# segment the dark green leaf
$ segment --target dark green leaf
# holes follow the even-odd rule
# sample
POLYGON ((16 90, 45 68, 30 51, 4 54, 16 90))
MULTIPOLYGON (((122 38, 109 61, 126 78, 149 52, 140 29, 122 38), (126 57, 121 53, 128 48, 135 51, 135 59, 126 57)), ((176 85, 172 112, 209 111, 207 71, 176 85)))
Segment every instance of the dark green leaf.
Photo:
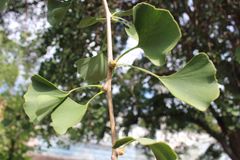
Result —
POLYGON ((78 60, 76 63, 79 74, 87 81, 90 83, 92 83, 100 81, 106 78, 107 74, 108 63, 106 58, 103 53, 101 53, 94 57, 91 57, 78 60))
POLYGON ((163 142, 157 142, 154 140, 146 138, 141 138, 137 139, 130 137, 126 137, 119 140, 117 140, 113 147, 115 149, 116 149, 123 146, 127 145, 132 142, 136 141, 140 143, 142 145, 149 147, 151 149, 157 160, 177 160, 178 158, 176 153, 172 150, 170 146, 163 142))
POLYGON ((0 0, 0 11, 3 11, 6 7, 8 3, 8 0, 0 0))
POLYGON ((42 77, 38 75, 34 75, 32 78, 32 83, 29 87, 27 92, 24 96, 25 100, 24 108, 26 113, 32 122, 33 121, 38 121, 42 120, 45 116, 52 112, 52 110, 58 106, 68 95, 68 93, 60 90, 56 88, 53 84, 42 77))
POLYGON ((187 103, 191 105, 197 109, 202 111, 206 110, 212 101, 216 99, 219 95, 219 89, 217 81, 215 75, 216 77, 216 70, 213 64, 209 59, 207 55, 203 53, 202 53, 192 58, 192 59, 184 68, 174 74, 168 76, 164 76, 158 77, 161 81, 169 90, 174 96, 187 103))
POLYGON ((133 23, 137 32, 139 40, 138 48, 139 47, 143 49, 145 54, 153 64, 159 66, 164 64, 166 55, 170 53, 170 52, 175 46, 181 37, 181 32, 179 27, 177 23, 169 11, 164 9, 158 9, 151 5, 146 3, 140 3, 133 8, 133 23))
POLYGON ((85 18, 84 18, 80 21, 79 26, 81 28, 85 28, 93 25, 101 21, 97 19, 99 18, 93 17, 87 17, 85 18))
POLYGON ((66 133, 67 129, 77 124, 81 121, 87 110, 88 105, 82 105, 77 103, 71 99, 69 98, 67 98, 55 111, 51 114, 52 124, 51 124, 55 130, 58 134, 62 134, 66 133))
POLYGON ((113 147, 114 148, 118 148, 122 146, 130 143, 134 141, 135 141, 135 139, 131 137, 125 137, 117 141, 116 142, 113 147))
POLYGON ((61 2, 57 0, 48 0, 48 22, 52 25, 57 25, 62 21, 70 6, 71 1, 70 0, 66 2, 61 2))

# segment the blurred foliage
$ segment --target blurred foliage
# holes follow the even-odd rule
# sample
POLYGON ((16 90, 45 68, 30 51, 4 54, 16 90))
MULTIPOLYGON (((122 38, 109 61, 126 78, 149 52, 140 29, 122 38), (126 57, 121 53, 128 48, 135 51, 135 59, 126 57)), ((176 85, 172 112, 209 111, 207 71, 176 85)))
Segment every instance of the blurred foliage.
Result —
MULTIPOLYGON (((168 58, 168 62, 164 67, 158 68, 151 65, 148 60, 144 58, 139 61, 135 61, 135 65, 148 69, 160 75, 173 73, 180 68, 197 53, 201 51, 207 52, 211 59, 214 63, 218 71, 217 76, 221 85, 221 96, 212 104, 207 112, 199 112, 178 100, 166 91, 161 85, 158 80, 142 73, 130 70, 125 74, 120 68, 116 73, 114 77, 114 87, 119 88, 118 92, 114 93, 115 114, 118 118, 117 129, 123 131, 127 135, 134 124, 137 124, 148 129, 151 137, 155 136, 156 129, 167 129, 174 132, 184 129, 207 133, 214 138, 225 153, 234 160, 240 159, 240 71, 239 56, 237 50, 240 46, 240 2, 237 0, 185 0, 181 1, 175 0, 170 1, 166 0, 148 0, 147 2, 152 4, 160 8, 166 8, 170 11, 181 26, 183 36, 179 44, 168 58)), ((77 71, 73 64, 80 58, 86 57, 94 55, 105 48, 100 48, 102 44, 106 43, 104 35, 104 25, 100 24, 82 29, 79 23, 82 18, 89 16, 99 16, 104 15, 100 0, 89 0, 87 1, 74 1, 73 7, 69 10, 63 22, 59 25, 45 29, 43 33, 38 35, 38 40, 31 51, 35 53, 40 57, 45 55, 49 49, 55 50, 53 56, 45 60, 42 64, 39 72, 42 76, 55 83, 60 85, 63 89, 70 89, 81 85, 83 81, 76 72, 77 71)), ((110 132, 106 104, 106 100, 101 100, 90 108, 85 116, 80 128, 72 129, 69 132, 70 138, 74 141, 86 141, 92 138, 99 140, 103 138, 105 134, 110 132)), ((121 24, 116 23, 113 25, 114 43, 115 41, 114 49, 115 57, 125 46, 127 37, 121 24)), ((130 9, 134 4, 141 1, 110 1, 110 7, 113 11, 130 9)), ((24 13, 26 5, 17 0, 14 4, 11 3, 8 10, 0 16, 15 12, 17 17, 24 13)), ((39 17, 46 17, 46 7, 42 1, 31 1, 28 5, 28 16, 34 15, 34 7, 38 6, 42 11, 39 17)), ((200 158, 207 159, 213 156, 213 154, 206 154, 214 149, 214 156, 221 148, 211 147, 217 144, 212 144, 209 150, 200 158)), ((75 100, 85 100, 92 95, 79 93, 74 95, 75 100)), ((46 127, 42 129, 43 136, 47 138, 50 133, 52 133, 52 129, 46 127)), ((45 120, 42 124, 48 124, 49 120, 45 120)), ((3 24, 4 28, 8 28, 7 24, 3 24)), ((4 19, 0 19, 2 23, 4 19)))
POLYGON ((15 55, 11 53, 13 52, 16 53, 18 49, 18 45, 12 41, 9 40, 4 32, 0 32, 0 64, 1 68, 0 73, 0 86, 1 86, 6 83, 7 84, 11 86, 14 85, 15 82, 18 74, 18 64, 17 66, 15 55))
POLYGON ((28 54, 25 47, 9 39, 7 33, 0 31, 0 87, 0 150, 0 160, 26 160, 30 158, 26 154, 27 150, 28 152, 32 148, 26 145, 30 138, 35 137, 38 130, 34 130, 32 123, 30 123, 23 109, 23 100, 22 95, 24 86, 18 78, 23 77, 21 78, 27 77, 31 65, 27 64, 27 60, 28 54))
POLYGON ((1 102, 5 102, 4 109, 1 109, 2 119, 0 123, 0 159, 5 160, 25 160, 29 158, 25 155, 26 152, 30 150, 30 149, 31 148, 26 145, 30 137, 34 137, 34 133, 33 126, 29 121, 22 108, 23 100, 21 96, 16 96, 2 95, 1 98, 1 102))

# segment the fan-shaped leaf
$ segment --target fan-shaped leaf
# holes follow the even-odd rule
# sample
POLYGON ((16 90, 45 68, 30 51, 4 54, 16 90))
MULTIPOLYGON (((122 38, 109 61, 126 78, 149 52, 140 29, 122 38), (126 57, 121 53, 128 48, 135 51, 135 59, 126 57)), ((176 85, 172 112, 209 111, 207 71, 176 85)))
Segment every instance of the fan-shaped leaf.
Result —
POLYGON ((87 81, 91 83, 97 82, 102 80, 106 78, 107 74, 108 63, 106 58, 103 53, 101 53, 94 57, 91 57, 78 60, 76 63, 79 74, 87 81))
POLYGON ((81 121, 82 118, 85 114, 89 103, 98 95, 102 94, 104 91, 100 92, 93 97, 84 105, 79 104, 74 101, 68 97, 70 93, 74 90, 85 87, 79 87, 72 90, 68 92, 65 92, 60 90, 50 82, 38 75, 34 75, 32 78, 32 83, 29 87, 27 92, 24 96, 25 100, 24 108, 26 113, 29 117, 31 121, 37 122, 41 120, 46 116, 51 113, 52 125, 56 132, 60 134, 64 134, 68 129, 68 128, 72 127, 81 121))
POLYGON ((117 140, 113 147, 114 148, 116 149, 122 146, 128 145, 130 143, 136 141, 140 143, 140 144, 150 148, 155 156, 157 160, 177 160, 178 158, 176 153, 172 150, 170 146, 163 142, 157 142, 154 140, 146 138, 141 138, 137 139, 130 137, 126 137, 119 140, 117 140))
MULTIPOLYGON (((143 49, 146 56, 152 63, 158 66, 165 64, 165 58, 168 53, 173 49, 181 37, 181 32, 179 27, 177 23, 169 11, 164 9, 158 9, 151 5, 146 3, 141 3, 136 5, 133 9, 133 23, 135 27, 138 37, 139 41, 138 46, 143 49)), ((126 29, 127 33, 133 33, 133 27, 128 28, 130 29, 126 29)), ((134 35, 136 34, 129 34, 134 35)), ((133 36, 131 37, 137 37, 133 36)))
POLYGON ((215 77, 216 75, 216 70, 213 64, 209 59, 207 55, 203 53, 202 53, 192 58, 192 59, 184 68, 174 74, 168 76, 164 76, 158 77, 161 81, 169 90, 174 96, 187 103, 191 105, 197 109, 202 111, 206 110, 212 101, 216 99, 219 95, 219 89, 217 81, 215 77))
POLYGON ((53 84, 42 77, 38 75, 34 75, 32 78, 32 83, 29 87, 28 90, 24 96, 25 100, 24 108, 26 113, 29 117, 31 121, 40 121, 62 102, 68 95, 68 93, 60 90, 56 88, 53 84))
POLYGON ((67 98, 55 111, 51 114, 52 124, 51 124, 55 130, 58 134, 62 134, 66 133, 67 129, 79 123, 85 114, 87 110, 88 105, 82 105, 77 103, 71 99, 69 98, 67 98))

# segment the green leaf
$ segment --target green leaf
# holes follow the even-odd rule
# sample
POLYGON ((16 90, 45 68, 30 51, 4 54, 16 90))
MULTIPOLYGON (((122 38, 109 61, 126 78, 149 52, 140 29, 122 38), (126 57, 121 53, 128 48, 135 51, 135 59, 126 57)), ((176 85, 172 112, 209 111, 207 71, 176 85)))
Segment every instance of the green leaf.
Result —
POLYGON ((60 90, 50 82, 38 75, 34 75, 32 78, 32 83, 29 87, 28 90, 24 96, 25 101, 24 108, 25 111, 31 121, 40 121, 47 115, 52 112, 54 108, 55 108, 64 101, 64 100, 68 95, 68 93, 60 90))
POLYGON ((76 63, 78 71, 78 72, 84 79, 90 83, 94 83, 102 80, 106 78, 107 74, 108 63, 106 58, 103 53, 101 53, 94 57, 91 57, 78 60, 76 63))
POLYGON ((115 149, 120 147, 124 145, 126 145, 134 141, 135 141, 135 139, 131 137, 125 137, 121 139, 116 141, 113 147, 114 149, 115 147, 115 149))
POLYGON ((64 134, 68 129, 68 128, 72 127, 81 121, 82 118, 85 114, 88 106, 91 101, 97 96, 105 92, 99 92, 88 101, 85 105, 79 104, 74 101, 68 97, 70 93, 76 90, 85 88, 90 87, 98 87, 98 85, 90 85, 83 87, 79 87, 67 92, 60 90, 50 82, 38 75, 34 75, 32 78, 32 84, 29 86, 28 90, 24 96, 25 102, 24 109, 31 121, 39 122, 40 121, 49 114, 51 113, 52 125, 56 132, 60 134, 64 134))
POLYGON ((165 64, 165 59, 166 55, 170 53, 170 51, 174 48, 181 37, 181 32, 179 27, 177 23, 169 11, 164 9, 158 9, 151 5, 146 3, 141 3, 136 5, 133 9, 133 23, 137 32, 139 40, 138 47, 139 47, 144 50, 144 52, 147 58, 154 64, 158 66, 165 64))
POLYGON ((216 70, 213 64, 205 53, 200 53, 200 54, 196 56, 189 62, 187 64, 184 68, 177 72, 171 75, 167 76, 163 76, 159 77, 160 81, 165 85, 174 96, 196 108, 197 109, 201 111, 205 111, 213 100, 215 100, 219 95, 219 89, 217 81, 215 75, 216 77, 216 70))
POLYGON ((153 153, 155 156, 157 160, 176 160, 178 159, 177 154, 173 151, 169 145, 163 142, 157 142, 154 140, 146 138, 141 138, 137 139, 130 137, 126 137, 119 140, 117 140, 113 147, 115 149, 116 149, 123 146, 127 145, 132 142, 136 141, 140 143, 140 144, 150 148, 153 153))
POLYGON ((86 103, 86 105, 82 105, 77 103, 71 99, 69 98, 67 98, 55 111, 51 114, 52 124, 51 124, 55 130, 58 134, 62 134, 66 133, 67 129, 77 124, 81 121, 87 110, 88 106, 86 103))
POLYGON ((84 18, 80 21, 79 26, 81 28, 85 28, 93 25, 99 22, 101 22, 98 18, 94 17, 87 17, 85 18, 84 18))
POLYGON ((57 0, 48 0, 48 13, 47 18, 48 16, 48 21, 52 26, 57 25, 62 21, 70 6, 71 2, 70 0, 66 2, 61 2, 57 0))
POLYGON ((0 11, 3 11, 6 7, 8 3, 8 0, 1 0, 0 3, 0 11))

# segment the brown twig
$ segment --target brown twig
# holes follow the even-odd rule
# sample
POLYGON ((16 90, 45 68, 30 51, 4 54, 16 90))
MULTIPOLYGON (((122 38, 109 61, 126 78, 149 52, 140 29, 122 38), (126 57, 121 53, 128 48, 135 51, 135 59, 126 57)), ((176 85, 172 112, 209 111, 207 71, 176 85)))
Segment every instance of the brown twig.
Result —
MULTIPOLYGON (((107 94, 108 108, 109 112, 110 124, 111 129, 112 145, 115 143, 117 135, 116 134, 115 118, 114 115, 112 99, 112 73, 114 68, 112 65, 113 61, 112 44, 112 40, 111 21, 111 14, 109 10, 107 0, 103 0, 103 3, 106 17, 107 31, 107 46, 108 64, 109 64, 107 76, 106 82, 104 86, 104 90, 106 90, 107 94)), ((112 153, 111 160, 117 160, 117 154, 115 150, 113 148, 112 153)))

